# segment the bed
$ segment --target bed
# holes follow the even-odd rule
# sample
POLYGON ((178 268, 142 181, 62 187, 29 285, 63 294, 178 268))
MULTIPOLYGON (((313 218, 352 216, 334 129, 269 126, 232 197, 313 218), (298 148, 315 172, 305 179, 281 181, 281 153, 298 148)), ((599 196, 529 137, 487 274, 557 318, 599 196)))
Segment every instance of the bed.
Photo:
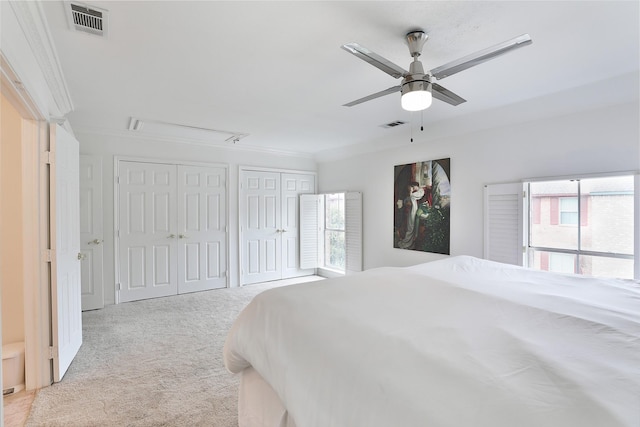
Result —
POLYGON ((388 427, 392 426, 477 427, 547 426, 556 427, 640 427, 640 283, 628 280, 602 279, 546 273, 460 255, 411 267, 374 269, 341 278, 276 288, 261 293, 244 309, 230 329, 224 348, 224 363, 229 371, 241 374, 238 411, 240 427, 388 427))

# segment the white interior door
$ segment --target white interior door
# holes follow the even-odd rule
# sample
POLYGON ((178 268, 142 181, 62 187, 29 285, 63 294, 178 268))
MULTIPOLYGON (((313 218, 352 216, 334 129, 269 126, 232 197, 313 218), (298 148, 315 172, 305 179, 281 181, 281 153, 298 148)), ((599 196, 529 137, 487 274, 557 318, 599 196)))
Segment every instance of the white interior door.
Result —
POLYGON ((173 295, 177 294, 177 231, 176 208, 176 169, 175 165, 120 161, 119 165, 118 226, 119 300, 121 302, 173 295))
POLYGON ((89 310, 104 308, 103 271, 103 219, 102 188, 102 161, 100 156, 80 155, 80 235, 82 259, 81 268, 82 310, 89 310))
POLYGON ((227 230, 226 215, 226 169, 218 167, 177 166, 178 180, 177 190, 178 194, 178 294, 227 287, 226 239, 227 230))
POLYGON ((52 266, 52 320, 54 381, 59 383, 78 351, 82 343, 81 282, 79 208, 79 142, 57 124, 51 131, 51 150, 55 159, 51 168, 50 190, 52 211, 51 226, 52 247, 54 251, 52 266))
POLYGON ((299 199, 301 194, 313 194, 315 191, 315 175, 301 174, 281 173, 281 219, 282 259, 281 276, 283 279, 314 274, 314 269, 300 269, 299 232, 299 199))
POLYGON ((241 216, 240 220, 241 244, 241 284, 248 284, 281 279, 281 224, 280 173, 276 172, 254 171, 241 171, 241 187, 240 204, 241 216))

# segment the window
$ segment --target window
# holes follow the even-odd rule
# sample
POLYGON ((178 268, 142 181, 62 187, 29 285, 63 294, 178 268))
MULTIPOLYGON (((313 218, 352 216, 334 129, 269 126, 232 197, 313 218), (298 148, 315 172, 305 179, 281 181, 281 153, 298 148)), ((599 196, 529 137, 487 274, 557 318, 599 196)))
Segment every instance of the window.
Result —
POLYGON ((564 197, 560 199, 560 208, 559 213, 560 215, 559 220, 560 224, 567 225, 578 225, 578 201, 577 197, 564 197))
POLYGON ((526 235, 526 261, 529 267, 550 271, 607 277, 634 278, 634 214, 635 192, 633 175, 622 176, 531 182, 526 184, 529 210, 527 214, 528 231, 526 235))
POLYGON ((323 274, 343 274, 353 272, 362 271, 362 194, 358 192, 347 192, 315 195, 300 195, 300 262, 301 268, 323 268, 323 274))
POLYGON ((576 272, 575 267, 575 256, 571 254, 559 253, 549 253, 549 266, 548 271, 556 272, 561 273, 568 273, 573 274, 576 272))
POLYGON ((346 252, 345 243, 345 218, 344 193, 337 193, 333 194, 324 194, 325 202, 325 210, 324 214, 325 218, 324 237, 325 246, 324 267, 341 271, 345 271, 345 256, 346 252))

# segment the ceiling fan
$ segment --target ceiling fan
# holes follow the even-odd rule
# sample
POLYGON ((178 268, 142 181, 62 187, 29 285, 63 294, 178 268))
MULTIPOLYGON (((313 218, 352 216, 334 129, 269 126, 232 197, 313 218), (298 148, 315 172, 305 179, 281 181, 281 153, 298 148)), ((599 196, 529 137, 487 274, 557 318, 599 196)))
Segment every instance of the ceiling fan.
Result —
POLYGON ((432 97, 455 106, 467 101, 449 90, 433 82, 432 77, 439 80, 480 64, 518 48, 531 44, 532 40, 528 34, 524 34, 494 46, 476 52, 433 69, 425 73, 422 64, 418 59, 429 36, 423 31, 417 30, 407 33, 406 40, 413 60, 408 71, 364 47, 356 43, 343 44, 341 48, 374 66, 395 78, 402 78, 401 84, 356 100, 343 105, 350 107, 386 95, 397 92, 401 92, 401 105, 403 109, 410 111, 418 111, 426 109, 431 105, 432 97))

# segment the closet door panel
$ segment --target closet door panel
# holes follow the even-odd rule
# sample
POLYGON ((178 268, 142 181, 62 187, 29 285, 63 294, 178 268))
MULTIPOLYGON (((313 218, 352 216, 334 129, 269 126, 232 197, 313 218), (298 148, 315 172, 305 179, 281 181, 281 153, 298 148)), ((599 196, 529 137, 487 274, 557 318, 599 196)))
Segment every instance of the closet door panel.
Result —
POLYGON ((104 308, 103 243, 104 239, 103 228, 102 169, 102 156, 80 155, 80 229, 81 251, 84 257, 81 262, 82 311, 104 308))
POLYGON ((281 279, 281 238, 280 217, 281 213, 280 194, 280 173, 260 171, 241 171, 240 219, 241 243, 241 284, 248 284, 281 279))
POLYGON ((180 195, 178 203, 178 293, 183 293, 227 287, 226 251, 227 239, 226 200, 226 169, 219 167, 178 166, 178 194, 180 195))
POLYGON ((158 164, 140 162, 120 161, 119 179, 118 255, 120 288, 119 301, 123 302, 172 295, 177 293, 177 272, 176 268, 177 246, 175 237, 176 223, 175 207, 176 199, 176 170, 174 165, 158 164))
POLYGON ((315 193, 315 176, 310 174, 303 174, 281 173, 282 188, 281 195, 281 214, 282 263, 282 271, 281 278, 289 278, 314 274, 314 269, 300 269, 299 228, 299 205, 300 195, 305 194, 311 194, 315 193))

